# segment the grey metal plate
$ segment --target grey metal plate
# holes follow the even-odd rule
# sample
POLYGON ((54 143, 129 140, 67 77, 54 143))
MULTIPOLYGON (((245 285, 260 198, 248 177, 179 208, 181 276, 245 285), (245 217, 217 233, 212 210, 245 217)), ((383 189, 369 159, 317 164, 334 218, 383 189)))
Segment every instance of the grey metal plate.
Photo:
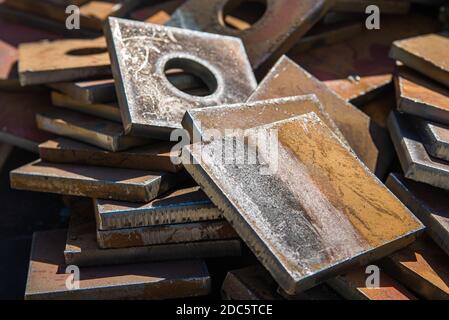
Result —
POLYGON ((97 221, 98 229, 105 230, 142 227, 147 226, 194 222, 209 220, 217 220, 223 218, 220 211, 209 199, 199 187, 189 187, 180 189, 173 189, 148 203, 144 204, 114 201, 101 199, 94 200, 94 205, 97 221))
POLYGON ((106 30, 108 45, 112 59, 112 67, 125 131, 157 138, 168 139, 172 130, 179 127, 185 111, 194 108, 244 101, 256 87, 256 82, 240 39, 187 30, 110 17, 106 30), (164 73, 166 68, 175 64, 179 68, 184 68, 202 78, 214 93, 203 97, 190 95, 179 90, 170 83, 164 73))
POLYGON ((413 120, 404 115, 401 115, 396 112, 392 112, 388 119, 388 127, 403 170, 406 177, 416 181, 426 183, 440 188, 449 189, 449 162, 431 157, 428 153, 417 132, 415 132, 412 122, 413 120))
POLYGON ((449 192, 442 189, 433 187, 429 185, 417 182, 407 179, 401 174, 395 173, 391 173, 388 178, 386 185, 423 223, 427 227, 426 231, 439 246, 449 255, 449 192))
POLYGON ((213 202, 222 210, 224 215, 259 260, 288 294, 293 295, 337 274, 344 268, 357 263, 367 263, 384 256, 412 242, 424 227, 358 159, 319 119, 312 113, 262 127, 258 130, 278 130, 278 157, 271 158, 257 142, 257 128, 249 130, 247 139, 243 141, 226 136, 221 139, 185 147, 182 156, 184 166, 213 202), (247 161, 243 164, 236 164, 231 155, 223 154, 222 146, 227 143, 234 144, 236 150, 245 150, 245 154, 259 145, 258 152, 262 150, 262 155, 254 165, 247 161), (267 172, 267 167, 277 165, 277 170, 267 172))

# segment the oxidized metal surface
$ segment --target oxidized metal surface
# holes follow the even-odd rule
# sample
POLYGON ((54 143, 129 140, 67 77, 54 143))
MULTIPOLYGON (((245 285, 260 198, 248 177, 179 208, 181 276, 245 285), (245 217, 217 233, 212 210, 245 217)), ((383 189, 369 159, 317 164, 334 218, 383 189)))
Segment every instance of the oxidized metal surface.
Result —
POLYGON ((74 99, 68 96, 55 91, 51 93, 52 104, 55 106, 71 109, 80 112, 88 114, 104 119, 119 122, 121 123, 121 117, 119 107, 117 103, 102 104, 98 103, 93 104, 81 102, 74 99))
POLYGON ((445 33, 438 34, 429 34, 403 40, 393 42, 390 54, 391 57, 400 61, 406 65, 443 84, 449 87, 449 58, 447 54, 447 49, 449 46, 449 35, 445 33))
POLYGON ((42 160, 49 162, 82 164, 96 166, 102 166, 116 168, 124 168, 146 170, 152 170, 170 172, 178 172, 183 169, 181 164, 178 165, 173 163, 172 158, 177 159, 180 153, 179 151, 170 151, 175 143, 165 142, 157 142, 146 146, 134 148, 119 152, 114 152, 108 151, 75 141, 64 138, 55 138, 55 139, 44 142, 39 145, 39 153, 42 160))
POLYGON ((17 49, 6 42, 5 42, 0 39, 0 88, 16 87, 19 86, 17 66, 18 54, 17 49))
MULTIPOLYGON (((378 30, 369 30, 364 27, 362 32, 348 40, 331 45, 325 46, 294 55, 290 55, 290 58, 321 81, 347 79, 348 77, 357 78, 361 78, 379 75, 387 76, 392 74, 395 68, 395 61, 389 58, 388 54, 391 47, 391 43, 394 41, 427 33, 435 32, 441 28, 438 22, 434 17, 412 12, 410 14, 401 16, 395 15, 383 15, 381 19, 381 28, 378 30)), ((364 20, 360 23, 364 25, 364 20)))
POLYGON ((266 10, 262 18, 247 30, 236 30, 225 25, 223 16, 228 0, 189 0, 175 11, 167 25, 231 36, 240 37, 245 45, 253 69, 257 69, 264 64, 270 66, 302 37, 328 10, 331 6, 333 1, 323 0, 305 0, 299 1, 277 0, 265 0, 266 10))
POLYGON ((392 75, 387 74, 385 75, 377 75, 361 77, 349 77, 345 79, 330 80, 324 82, 331 90, 343 99, 351 103, 359 106, 367 103, 377 97, 387 89, 392 82, 392 75))
POLYGON ((183 165, 209 197, 222 211, 226 218, 264 266, 287 294, 293 295, 335 275, 343 268, 360 262, 367 263, 390 253, 412 242, 424 227, 360 161, 319 119, 315 114, 311 113, 250 130, 246 142, 227 136, 208 143, 186 146, 182 152, 183 165), (257 138, 259 131, 277 130, 278 137, 277 156, 269 156, 259 145, 258 152, 262 152, 263 162, 258 158, 255 164, 235 164, 231 156, 224 157, 222 146, 232 142, 236 150, 253 151, 258 145, 257 138), (267 165, 272 169, 271 174, 260 174, 267 165))
POLYGON ((379 274, 379 286, 371 288, 366 286, 367 277, 370 275, 365 272, 366 268, 364 267, 357 267, 346 272, 328 281, 328 284, 345 298, 351 300, 416 300, 416 297, 399 283, 381 270, 379 274))
POLYGON ((71 214, 70 221, 64 253, 66 265, 72 264, 82 266, 119 264, 142 262, 172 260, 192 259, 212 257, 239 256, 241 253, 241 244, 240 240, 225 240, 203 241, 189 243, 167 244, 103 250, 98 247, 96 235, 96 227, 93 209, 91 200, 89 198, 90 206, 89 210, 83 210, 71 209, 71 214))
MULTIPOLYGON (((396 109, 395 93, 393 88, 390 88, 383 93, 383 94, 376 98, 359 107, 360 111, 361 110, 370 117, 370 119, 381 127, 387 130, 387 122, 390 112, 396 109)), ((391 153, 394 153, 394 149, 391 143, 390 139, 388 145, 391 149, 391 153)))
POLYGON ((229 300, 279 300, 283 298, 277 293, 278 284, 277 284, 266 270, 261 265, 255 265, 240 269, 228 271, 221 288, 221 294, 224 299, 229 300))
POLYGON ((88 197, 120 200, 129 201, 137 201, 148 202, 180 183, 185 177, 180 174, 176 175, 167 173, 135 170, 130 169, 106 168, 100 167, 63 164, 46 163, 38 160, 10 172, 10 179, 11 187, 16 189, 63 194, 88 197))
POLYGON ((410 0, 335 0, 335 4, 332 8, 332 11, 341 12, 362 13, 366 13, 366 8, 371 5, 377 6, 382 14, 407 14, 410 9, 410 0))
POLYGON ((415 131, 412 124, 413 119, 399 114, 396 112, 392 112, 389 117, 388 122, 388 127, 398 156, 403 170, 406 177, 419 182, 423 182, 444 189, 449 189, 449 162, 433 158, 428 154, 426 149, 419 136, 415 131))
POLYGON ((215 105, 244 101, 256 87, 256 82, 242 43, 238 38, 228 37, 128 20, 113 18, 109 18, 109 24, 106 29, 114 76, 125 131, 151 135, 151 137, 167 139, 174 128, 181 128, 180 123, 186 110, 215 105), (179 90, 169 82, 163 71, 168 67, 183 68, 201 78, 213 93, 203 97, 190 95, 179 90))
POLYGON ((72 273, 66 274, 63 254, 66 236, 66 230, 56 230, 52 231, 34 233, 25 295, 25 299, 31 300, 42 299, 81 299, 85 300, 96 299, 159 299, 176 298, 207 295, 211 289, 211 280, 206 265, 202 260, 162 262, 96 267, 80 268, 80 275, 79 289, 68 290, 66 285, 68 277, 73 277, 72 273))
POLYGON ((427 78, 421 76, 408 68, 400 67, 395 78, 398 111, 414 115, 437 122, 449 124, 449 90, 445 87, 431 81, 427 78))
POLYGON ((102 79, 100 80, 93 80, 73 82, 64 82, 54 83, 49 85, 50 87, 63 93, 78 101, 88 103, 99 103, 112 102, 117 100, 114 81, 113 79, 102 79))
POLYGON ((395 173, 391 173, 388 178, 386 185, 423 223, 427 227, 426 231, 439 246, 449 255, 449 193, 445 190, 407 179, 401 174, 395 173))
POLYGON ((423 237, 408 247, 394 253, 382 261, 382 265, 387 272, 410 289, 422 297, 432 300, 449 300, 449 273, 448 269, 449 261, 449 257, 434 243, 428 237, 423 237))
POLYGON ((131 203, 98 199, 94 200, 94 204, 98 229, 104 230, 141 227, 146 226, 195 222, 206 220, 217 220, 223 218, 220 211, 209 199, 200 188, 196 187, 189 187, 170 191, 146 204, 131 203))
POLYGON ((76 39, 34 42, 19 45, 19 77, 21 85, 27 85, 49 83, 61 81, 66 81, 97 76, 110 75, 111 73, 110 62, 106 48, 106 43, 104 38, 98 38, 96 39, 76 39), (85 54, 92 50, 93 54, 85 54))
MULTIPOLYGON (((200 109, 193 109, 186 112, 182 122, 183 127, 190 133, 191 137, 199 135, 203 136, 211 129, 219 130, 221 134, 225 134, 225 130, 236 129, 248 129, 281 120, 283 120, 311 112, 315 112, 326 125, 345 142, 344 137, 333 121, 329 116, 315 95, 304 95, 306 96, 287 97, 268 100, 217 106, 200 109)), ((211 137, 202 137, 207 139, 211 137)))
POLYGON ((51 104, 48 93, 44 92, 28 92, 25 94, 22 92, 6 92, 2 91, 0 94, 0 141, 37 153, 38 151, 38 144, 54 137, 53 134, 37 129, 35 117, 37 112, 44 112, 51 111, 55 109, 51 104))
POLYGON ((125 150, 132 147, 141 146, 155 141, 125 135, 123 131, 123 127, 118 123, 67 110, 56 110, 51 112, 39 113, 36 116, 37 128, 50 132, 94 145, 113 152, 125 150))
POLYGON ((333 93, 330 89, 284 55, 276 64, 260 84, 255 92, 250 97, 249 101, 262 100, 301 94, 315 94, 323 106, 326 111, 340 130, 348 143, 355 152, 370 170, 379 176, 383 176, 387 170, 393 156, 389 149, 390 140, 386 131, 371 121, 369 117, 359 110, 333 93), (378 151, 382 147, 382 152, 378 151))
POLYGON ((436 158, 445 160, 449 162, 449 126, 433 122, 428 121, 421 119, 416 119, 417 124, 417 128, 428 153, 436 158))
POLYGON ((217 220, 213 221, 205 221, 186 223, 158 225, 143 227, 126 229, 106 230, 97 230, 97 242, 100 248, 106 249, 115 248, 123 248, 143 246, 189 242, 218 240, 235 239, 239 238, 229 223, 224 220, 217 220))

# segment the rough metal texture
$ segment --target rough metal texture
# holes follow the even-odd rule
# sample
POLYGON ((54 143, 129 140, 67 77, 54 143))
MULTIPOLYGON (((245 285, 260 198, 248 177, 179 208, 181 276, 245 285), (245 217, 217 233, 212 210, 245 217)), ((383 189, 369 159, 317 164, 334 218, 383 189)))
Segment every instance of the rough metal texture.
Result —
POLYGON ((417 119, 417 128, 425 146, 430 155, 443 160, 449 161, 449 126, 427 121, 421 119, 417 119))
POLYGON ((388 178, 386 184, 389 189, 420 219, 427 228, 426 231, 439 246, 449 255, 449 194, 447 191, 407 179, 401 174, 395 173, 391 173, 388 178))
POLYGON ((18 54, 17 49, 6 42, 0 39, 0 88, 19 87, 17 66, 18 54))
POLYGON ((68 290, 66 284, 67 279, 74 274, 66 274, 63 254, 66 236, 66 230, 53 230, 55 231, 39 232, 34 234, 27 282, 25 294, 25 299, 31 300, 54 299, 99 299, 160 299, 177 298, 206 295, 211 291, 211 280, 206 266, 203 260, 189 261, 159 262, 99 267, 80 268, 80 289, 68 290))
POLYGON ((398 73, 395 77, 396 93, 398 111, 410 114, 441 123, 449 124, 449 90, 442 86, 426 78, 421 76, 409 69, 400 66, 398 73))
POLYGON ((262 150, 265 166, 259 161, 254 165, 250 164, 236 165, 229 155, 225 160, 222 150, 223 143, 234 143, 236 150, 253 150, 257 145, 256 138, 257 130, 249 131, 246 143, 227 137, 210 142, 185 147, 182 156, 184 166, 213 202, 222 210, 225 217, 281 287, 290 295, 311 287, 338 273, 343 268, 358 263, 366 263, 390 253, 412 242, 424 226, 388 190, 320 120, 312 113, 262 127, 258 130, 277 130, 279 139, 277 163, 279 169, 272 175, 260 175, 260 170, 271 163, 262 150))
POLYGON ((107 230, 97 230, 97 242, 100 248, 106 249, 115 248, 123 248, 143 246, 180 243, 200 241, 222 240, 233 239, 238 239, 237 235, 229 223, 224 220, 217 220, 213 221, 206 221, 186 223, 159 225, 127 229, 107 230))
POLYGON ((449 273, 448 269, 449 261, 449 257, 434 243, 425 236, 408 247, 394 253, 382 261, 382 267, 396 279, 420 296, 432 300, 449 300, 449 273))
POLYGON ((403 170, 406 177, 419 182, 423 182, 440 188, 449 189, 449 162, 433 158, 428 154, 426 149, 419 136, 415 131, 412 124, 412 119, 403 115, 400 115, 393 111, 388 118, 388 127, 397 153, 403 170))
POLYGON ((393 279, 381 270, 379 274, 380 278, 379 287, 371 288, 366 286, 367 275, 365 271, 365 267, 352 269, 328 281, 328 284, 345 298, 351 300, 416 300, 416 297, 395 280, 393 279))
POLYGON ((93 80, 74 82, 66 82, 54 83, 49 85, 50 87, 63 93, 78 101, 86 103, 103 103, 116 101, 117 99, 115 91, 115 85, 113 79, 104 79, 100 80, 93 80))
POLYGON ((277 284, 266 270, 261 265, 255 265, 240 269, 228 271, 221 288, 221 294, 224 299, 229 300, 279 300, 283 298, 277 293, 278 284, 277 284))
POLYGON ((30 92, 26 94, 22 92, 0 92, 0 141, 37 153, 38 151, 38 144, 54 137, 53 134, 37 129, 35 117, 37 112, 45 112, 54 110, 55 108, 51 106, 51 103, 47 93, 43 92, 30 92))
POLYGON ((66 81, 97 76, 111 75, 110 63, 104 38, 98 38, 96 39, 78 39, 46 41, 22 44, 19 47, 19 77, 21 85, 27 85, 49 83, 61 81, 66 81), (88 51, 92 49, 99 50, 100 53, 82 55, 76 52, 88 51))
POLYGON ((55 106, 61 107, 69 109, 94 116, 104 119, 122 123, 121 122, 121 117, 119 107, 117 103, 102 104, 98 103, 94 104, 86 103, 78 101, 68 96, 55 91, 51 93, 52 104, 55 106))
POLYGON ((42 160, 48 162, 82 164, 96 166, 102 166, 116 168, 122 168, 171 172, 175 173, 182 170, 182 164, 177 165, 173 163, 172 159, 178 159, 180 152, 171 150, 175 143, 159 142, 146 146, 129 149, 121 152, 114 152, 108 151, 75 141, 64 138, 56 138, 39 144, 39 153, 42 160))
POLYGON ((184 112, 189 109, 242 101, 246 100, 257 85, 242 43, 240 39, 198 32, 115 18, 109 18, 109 23, 106 29, 114 76, 125 131, 167 139, 174 128, 179 128, 184 112), (190 95, 179 90, 168 81, 164 71, 166 67, 182 68, 200 77, 214 94, 202 97, 190 95))
POLYGON ((288 58, 284 55, 271 70, 260 84, 255 92, 250 97, 249 101, 262 100, 295 95, 308 94, 315 94, 342 133, 348 143, 355 152, 370 170, 379 176, 383 176, 388 168, 393 156, 389 149, 391 144, 387 132, 371 121, 367 115, 339 97, 318 80, 288 58))
POLYGON ((389 74, 385 75, 376 75, 360 77, 350 77, 346 79, 340 79, 325 81, 324 83, 335 93, 343 99, 358 106, 366 104, 383 93, 389 86, 392 82, 392 76, 389 74))
POLYGON ((100 230, 104 230, 141 227, 146 226, 195 222, 206 220, 217 220, 223 218, 220 211, 212 203, 199 187, 189 187, 181 189, 173 190, 168 192, 148 203, 142 204, 113 201, 100 199, 94 200, 95 211, 97 219, 97 225, 100 230))
POLYGON ((332 8, 332 11, 340 12, 361 13, 365 13, 367 7, 371 5, 376 5, 380 10, 381 14, 407 14, 410 9, 410 0, 336 0, 335 4, 332 8))
POLYGON ((64 253, 66 265, 72 264, 80 266, 105 265, 121 264, 141 262, 156 261, 191 259, 215 257, 238 256, 241 254, 241 244, 240 240, 225 240, 203 241, 188 243, 168 244, 104 250, 99 248, 97 244, 96 231, 96 226, 92 204, 91 201, 89 210, 73 210, 71 207, 71 214, 70 221, 64 253))
POLYGON ((51 112, 39 113, 36 116, 37 128, 50 132, 94 145, 113 152, 125 150, 132 147, 141 146, 155 141, 124 135, 123 128, 119 123, 109 121, 67 110, 56 110, 51 112))
MULTIPOLYGON (((278 0, 265 0, 266 11, 260 20, 248 29, 242 31, 233 29, 225 25, 223 16, 224 8, 229 1, 225 0, 190 0, 175 11, 167 25, 195 30, 240 37, 244 44, 253 68, 257 70, 262 64, 271 65, 303 36, 328 10, 331 6, 333 1, 323 0, 304 0, 300 1, 278 0)), ((234 1, 234 7, 240 2, 234 1)))
POLYGON ((392 58, 400 61, 408 66, 449 87, 449 58, 447 54, 447 49, 449 46, 449 36, 446 32, 441 34, 429 34, 403 40, 393 42, 390 54, 392 58))
MULTIPOLYGON (((190 133, 191 137, 200 136, 204 136, 207 130, 215 129, 220 131, 221 134, 225 134, 225 129, 240 129, 244 130, 274 122, 275 121, 283 120, 311 112, 315 112, 326 125, 345 142, 345 139, 340 131, 324 109, 320 102, 315 95, 307 95, 305 96, 287 97, 268 100, 217 106, 200 109, 193 109, 186 112, 182 122, 183 127, 190 133)), ((202 137, 207 139, 210 137, 202 137)))
POLYGON ((126 169, 109 168, 63 164, 47 163, 37 160, 29 164, 23 166, 10 172, 10 179, 11 187, 17 189, 88 197, 120 200, 129 201, 137 201, 148 202, 173 187, 184 179, 184 175, 126 169))

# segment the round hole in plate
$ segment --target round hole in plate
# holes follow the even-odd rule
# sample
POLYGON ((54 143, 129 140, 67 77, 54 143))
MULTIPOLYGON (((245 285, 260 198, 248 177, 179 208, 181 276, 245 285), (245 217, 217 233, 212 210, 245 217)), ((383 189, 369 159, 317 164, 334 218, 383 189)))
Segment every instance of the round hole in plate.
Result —
POLYGON ((221 19, 226 27, 237 30, 245 30, 250 28, 263 17, 267 9, 267 0, 229 0, 224 6, 222 11, 222 15, 221 19))
POLYGON ((85 48, 69 50, 70 51, 66 52, 67 55, 78 56, 83 56, 99 54, 105 53, 107 52, 107 48, 101 47, 88 47, 90 48, 85 48))
POLYGON ((205 66, 195 61, 185 58, 171 58, 165 65, 164 72, 167 79, 171 84, 179 90, 190 95, 197 96, 208 96, 214 93, 217 89, 218 85, 217 80, 213 73, 205 66))

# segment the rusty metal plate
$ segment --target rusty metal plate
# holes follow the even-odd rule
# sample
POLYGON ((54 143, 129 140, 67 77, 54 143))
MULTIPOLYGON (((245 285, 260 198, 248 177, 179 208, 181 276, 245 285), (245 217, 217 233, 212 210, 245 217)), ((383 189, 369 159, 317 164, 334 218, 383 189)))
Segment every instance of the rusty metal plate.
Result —
POLYGON ((142 204, 114 201, 99 199, 94 200, 95 211, 98 229, 103 230, 130 228, 167 224, 174 224, 222 219, 222 214, 198 186, 197 186, 172 190, 146 204, 142 204))
POLYGON ((384 176, 390 164, 393 154, 392 149, 388 134, 384 129, 373 123, 367 115, 342 99, 330 90, 326 86, 284 55, 276 64, 260 84, 257 89, 248 100, 251 101, 262 100, 295 95, 306 94, 315 94, 323 106, 325 110, 333 120, 342 133, 348 143, 355 152, 370 170, 379 176, 384 176))
POLYGON ((379 286, 373 288, 367 287, 366 282, 368 276, 366 273, 366 268, 362 268, 358 267, 345 272, 345 273, 334 278, 328 281, 328 284, 345 298, 351 300, 418 300, 415 296, 394 279, 392 278, 382 270, 380 270, 379 277, 379 286))
POLYGON ((408 247, 394 253, 382 261, 382 265, 385 270, 409 289, 415 292, 422 297, 432 300, 449 300, 449 271, 448 273, 449 257, 440 248, 427 237, 423 237, 408 247))
POLYGON ((449 124, 449 90, 443 86, 439 85, 409 69, 404 67, 398 67, 398 73, 395 77, 396 92, 397 98, 397 106, 399 111, 410 114, 441 123, 449 124))
POLYGON ((67 110, 56 110, 51 112, 39 113, 35 116, 38 128, 56 134, 91 144, 112 152, 121 151, 134 147, 139 146, 155 142, 154 141, 125 135, 123 131, 123 127, 118 123, 67 110))
POLYGON ((105 249, 125 248, 134 247, 156 245, 182 243, 200 241, 226 240, 229 239, 238 239, 237 235, 229 223, 224 220, 217 220, 213 221, 207 221, 173 224, 159 225, 135 228, 110 230, 97 230, 97 242, 100 248, 105 249))
POLYGON ((22 92, 8 92, 2 91, 0 94, 0 141, 37 153, 38 151, 38 144, 54 137, 53 134, 37 129, 35 117, 37 112, 44 112, 51 111, 55 109, 51 104, 48 93, 44 92, 28 92, 25 94, 22 92))
POLYGON ((391 58, 398 60, 405 64, 407 66, 420 72, 434 80, 439 82, 449 87, 449 58, 446 53, 449 46, 449 34, 445 33, 437 34, 429 34, 403 40, 394 41, 390 53, 391 58))
POLYGON ((339 12, 365 13, 367 7, 371 5, 376 5, 380 10, 381 14, 407 14, 410 9, 410 0, 335 0, 335 4, 332 8, 332 11, 339 12))
POLYGON ((415 131, 412 123, 413 119, 399 114, 393 111, 388 118, 388 127, 398 156, 403 170, 406 177, 413 180, 429 184, 444 189, 449 189, 449 162, 433 158, 428 154, 426 149, 419 136, 415 131))
MULTIPOLYGON (((108 16, 122 16, 126 14, 138 5, 143 0, 127 0, 116 3, 113 1, 89 1, 86 3, 79 5, 79 16, 81 29, 86 29, 90 30, 101 31, 104 23, 108 16)), ((67 6, 58 5, 45 1, 41 1, 37 2, 32 0, 4 0, 3 2, 5 6, 27 13, 53 21, 65 23, 68 16, 65 11, 67 6)), ((62 24, 61 29, 66 25, 62 24)))
POLYGON ((333 1, 321 0, 305 0, 299 1, 277 0, 265 0, 266 10, 260 20, 246 30, 237 30, 226 26, 224 14, 227 10, 231 10, 239 5, 238 1, 230 2, 226 0, 189 0, 175 11, 167 25, 231 36, 241 37, 254 70, 264 65, 269 67, 283 54, 299 40, 328 10, 331 6, 333 1))
POLYGON ((360 262, 367 263, 386 255, 410 243, 424 227, 388 190, 332 132, 314 113, 278 122, 248 131, 247 139, 238 139, 228 136, 210 142, 186 146, 183 150, 182 157, 184 166, 226 218, 264 266, 287 294, 293 295, 339 273, 341 269, 360 262), (244 164, 236 164, 232 156, 223 151, 221 146, 234 145, 235 150, 244 150, 245 154, 256 150, 261 156, 244 164), (278 138, 277 154, 268 156, 263 139, 258 141, 257 137, 270 131, 276 130, 278 138))
POLYGON ((168 139, 173 128, 181 128, 180 123, 186 110, 214 105, 244 101, 256 87, 256 82, 240 39, 198 32, 115 18, 110 18, 106 29, 119 102, 121 108, 123 124, 127 133, 147 134, 155 138, 168 139), (212 94, 203 97, 190 95, 179 90, 168 81, 164 72, 168 68, 180 68, 199 77, 208 87, 212 94))
POLYGON ((80 268, 80 278, 79 289, 69 290, 66 285, 68 278, 73 277, 73 273, 66 274, 63 254, 66 237, 66 230, 55 230, 44 232, 38 232, 33 235, 33 239, 28 276, 25 294, 25 299, 29 300, 56 299, 80 299, 84 300, 99 299, 162 299, 198 296, 210 294, 211 289, 211 280, 206 265, 203 260, 159 262, 97 267, 80 268))
POLYGON ((363 30, 363 23, 351 21, 344 21, 327 24, 317 25, 307 33, 288 51, 287 55, 294 55, 319 47, 334 44, 352 38, 363 30))
POLYGON ((104 103, 117 101, 117 96, 116 98, 114 79, 102 79, 100 80, 93 80, 73 82, 61 82, 57 83, 49 84, 50 87, 80 102, 89 103, 104 103))
POLYGON ((236 129, 248 129, 281 120, 283 120, 311 112, 315 112, 326 125, 345 142, 345 139, 340 131, 324 109, 320 102, 315 95, 306 95, 304 96, 289 97, 235 104, 231 105, 224 105, 199 109, 193 109, 186 112, 182 122, 183 127, 190 133, 191 137, 198 137, 200 136, 206 139, 212 138, 207 136, 207 131, 212 129, 219 130, 221 134, 225 134, 225 130, 236 129))
POLYGON ((449 255, 449 193, 442 189, 434 187, 407 179, 401 174, 395 173, 391 173, 388 178, 386 184, 389 189, 419 218, 427 228, 426 231, 439 246, 449 255))
POLYGON ((52 105, 65 108, 95 116, 104 119, 119 122, 121 123, 121 117, 119 107, 117 103, 102 104, 100 103, 91 104, 78 101, 68 96, 55 91, 54 90, 51 94, 52 105))
POLYGON ((105 39, 102 37, 95 39, 72 39, 26 43, 19 45, 19 62, 18 66, 20 83, 24 85, 42 84, 63 81, 75 80, 84 78, 109 75, 111 74, 110 61, 106 47, 105 39))
POLYGON ((39 144, 39 153, 42 160, 47 162, 64 163, 69 163, 118 168, 122 168, 171 172, 179 172, 183 168, 181 164, 174 164, 172 159, 178 159, 179 151, 171 151, 175 143, 159 142, 146 146, 129 149, 121 152, 111 152, 72 140, 64 138, 56 138, 39 144))
POLYGON ((449 126, 433 122, 428 121, 421 119, 416 119, 417 124, 417 128, 424 144, 427 150, 430 155, 443 160, 449 161, 449 126))
POLYGON ((0 88, 5 89, 12 87, 19 87, 17 64, 18 56, 18 52, 16 48, 5 42, 0 39, 0 88))
POLYGON ((345 41, 325 46, 294 55, 289 55, 290 58, 321 81, 338 80, 350 78, 361 78, 379 75, 387 76, 392 74, 395 68, 395 61, 389 58, 388 54, 391 47, 391 43, 397 40, 433 32, 440 30, 440 26, 438 22, 434 17, 422 14, 412 12, 407 15, 385 15, 381 17, 381 30, 369 30, 365 28, 361 33, 345 41))
POLYGON ((137 201, 148 202, 172 188, 185 179, 185 175, 127 169, 109 168, 63 164, 47 163, 37 160, 29 164, 23 166, 10 172, 10 179, 11 187, 17 189, 88 197, 120 200, 129 201, 137 201))
POLYGON ((175 260, 205 258, 214 257, 237 256, 241 255, 241 244, 240 240, 225 240, 203 241, 187 243, 154 245, 150 246, 103 250, 97 246, 96 227, 93 209, 90 198, 90 206, 89 210, 71 209, 71 213, 66 245, 64 252, 65 260, 66 264, 74 264, 80 266, 105 265, 121 264, 154 261, 175 260))
MULTIPOLYGON (((381 127, 387 129, 387 120, 389 115, 391 111, 396 109, 395 93, 393 88, 388 88, 390 89, 384 91, 383 94, 376 98, 359 107, 360 111, 361 110, 370 117, 370 119, 381 127)), ((389 145, 393 154, 394 153, 392 144, 390 140, 389 145)))
POLYGON ((392 82, 392 75, 387 74, 385 75, 378 75, 359 77, 351 76, 345 79, 340 79, 325 81, 324 83, 335 93, 343 99, 357 106, 362 106, 376 98, 385 92, 392 82))

